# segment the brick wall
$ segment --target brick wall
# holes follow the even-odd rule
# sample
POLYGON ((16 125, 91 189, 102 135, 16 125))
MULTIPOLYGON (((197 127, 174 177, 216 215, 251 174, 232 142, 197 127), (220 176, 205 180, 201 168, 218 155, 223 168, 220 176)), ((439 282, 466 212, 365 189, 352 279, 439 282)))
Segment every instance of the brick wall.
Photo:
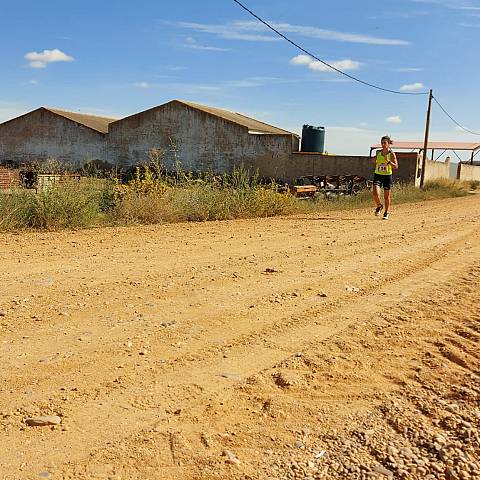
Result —
MULTIPOLYGON (((374 166, 374 159, 368 156, 324 155, 320 153, 316 153, 294 152, 290 157, 289 161, 284 167, 283 175, 278 176, 287 181, 291 181, 297 177, 307 175, 358 175, 369 179, 373 178, 374 166)), ((416 153, 397 153, 399 167, 393 174, 395 181, 410 182, 415 182, 418 159, 416 153)))
POLYGON ((8 169, 0 166, 0 189, 6 189, 18 186, 19 184, 19 170, 8 169))

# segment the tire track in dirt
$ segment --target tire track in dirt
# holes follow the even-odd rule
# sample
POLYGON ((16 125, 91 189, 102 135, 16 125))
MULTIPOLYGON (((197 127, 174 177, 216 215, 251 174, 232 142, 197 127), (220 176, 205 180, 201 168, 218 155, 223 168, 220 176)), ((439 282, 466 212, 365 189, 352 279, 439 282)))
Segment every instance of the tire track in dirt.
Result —
MULTIPOLYGON (((182 447, 183 455, 179 453, 179 458, 188 463, 179 471, 178 465, 172 465, 169 461, 162 460, 162 469, 163 475, 159 478, 172 478, 176 474, 183 478, 242 478, 242 474, 247 474, 254 478, 280 478, 280 475, 273 475, 270 471, 270 475, 258 475, 258 469, 242 468, 238 474, 234 471, 230 470, 223 465, 220 459, 215 460, 211 459, 215 466, 214 471, 209 473, 200 474, 209 463, 206 464, 199 460, 200 464, 196 465, 196 470, 192 465, 193 461, 192 457, 204 455, 208 456, 211 452, 204 451, 198 452, 200 438, 205 435, 205 431, 210 428, 203 423, 198 424, 198 422, 191 419, 186 419, 175 421, 175 416, 173 421, 167 425, 164 423, 163 429, 157 426, 153 429, 148 429, 144 431, 127 438, 112 446, 100 451, 96 455, 96 460, 93 464, 108 462, 109 452, 116 451, 128 451, 128 445, 136 444, 149 438, 155 438, 157 443, 155 449, 161 448, 162 440, 165 439, 167 434, 171 436, 173 431, 175 435, 188 435, 184 439, 182 447), (196 471, 196 474, 191 472, 192 469, 196 471)), ((431 425, 427 428, 431 429, 436 426, 431 422, 432 412, 431 405, 425 403, 425 399, 416 395, 416 389, 411 385, 417 382, 417 379, 413 382, 406 379, 402 384, 403 390, 407 385, 408 400, 410 403, 405 406, 405 410, 411 412, 407 414, 410 416, 409 422, 416 422, 416 424, 420 424, 431 425), (413 415, 415 415, 415 419, 413 421, 413 415)), ((418 280, 425 280, 425 289, 435 285, 435 293, 443 296, 448 293, 449 283, 452 284, 452 275, 455 280, 458 275, 463 270, 459 264, 450 260, 444 262, 444 266, 451 269, 452 265, 457 266, 453 270, 446 283, 444 278, 440 283, 428 279, 428 271, 423 271, 418 280)), ((398 423, 398 417, 396 413, 393 417, 387 416, 384 420, 393 430, 397 432, 396 436, 404 439, 402 441, 408 444, 416 444, 422 438, 417 435, 413 436, 409 434, 410 427, 406 429, 403 423, 398 423)), ((381 463, 389 464, 388 455, 380 452, 377 446, 369 446, 368 440, 365 445, 366 437, 360 437, 360 445, 368 456, 365 462, 370 462, 374 459, 381 463)), ((233 392, 222 393, 220 406, 225 404, 230 406, 230 410, 237 411, 240 404, 235 400, 235 395, 241 395, 244 387, 240 384, 232 386, 233 392), (234 406, 237 402, 237 407, 234 406)), ((125 462, 122 466, 128 474, 130 478, 137 478, 138 468, 145 474, 146 470, 142 468, 142 463, 145 459, 145 452, 142 452, 135 456, 136 461, 129 462, 125 462)), ((438 299, 433 302, 428 301, 424 302, 421 299, 419 303, 415 298, 411 298, 406 302, 417 306, 416 311, 423 316, 429 316, 432 312, 432 308, 438 308, 441 304, 438 299)), ((84 467, 80 465, 74 466, 72 465, 61 471, 73 473, 74 471, 75 478, 90 478, 81 476, 85 473, 84 467)), ((301 405, 300 411, 309 411, 309 399, 295 396, 295 402, 297 406, 301 405)), ((335 471, 330 471, 329 475, 320 478, 358 478, 351 472, 342 475, 335 471)), ((444 316, 452 313, 450 312, 442 312, 439 318, 430 318, 436 326, 441 325, 446 317, 444 316)), ((245 444, 238 440, 233 442, 236 448, 246 455, 248 449, 245 444)), ((321 343, 312 342, 312 348, 306 350, 312 352, 319 351, 319 346, 326 343, 324 339, 319 342, 321 343)), ((292 393, 288 394, 283 395, 275 394, 276 402, 282 402, 279 397, 285 398, 287 402, 292 400, 292 393)), ((388 315, 393 317, 407 310, 401 305, 388 315)), ((337 402, 345 402, 349 397, 347 396, 343 399, 337 392, 333 395, 337 402)), ((360 397, 365 396, 369 389, 367 385, 362 384, 361 389, 362 393, 360 397)), ((208 395, 204 395, 203 401, 205 405, 212 400, 210 391, 208 395)), ((264 377, 268 376, 273 377, 270 366, 267 371, 259 373, 264 377)), ((227 439, 217 438, 216 443, 227 444, 232 441, 227 439)), ((342 331, 333 334, 333 338, 342 339, 342 331)), ((243 424, 243 436, 249 436, 248 429, 243 424)), ((279 368, 283 365, 289 363, 283 360, 281 363, 273 366, 273 368, 279 368)), ((438 379, 443 389, 445 386, 445 377, 438 379)), ((197 397, 193 403, 198 405, 202 402, 202 398, 197 397)), ((454 328, 456 323, 461 324, 461 319, 454 319, 454 328)), ((406 478, 423 478, 421 472, 419 477, 414 475, 406 478)), ((434 384, 428 387, 428 391, 434 391, 434 384)), ((382 355, 378 352, 373 352, 369 351, 378 357, 382 355)), ((233 420, 230 414, 230 427, 231 429, 233 420)), ((303 356, 293 361, 303 361, 303 356)), ((150 474, 152 478, 157 478, 152 471, 150 474)), ((350 335, 354 337, 352 329, 350 327, 350 335)), ((316 363, 310 361, 305 363, 311 365, 316 363)), ((426 330, 426 327, 419 327, 419 330, 426 330)), ((385 406, 387 412, 389 412, 390 406, 385 406)), ((476 278, 479 277, 480 271, 477 271, 476 278)), ((374 390, 368 394, 373 397, 374 390)), ((455 430, 452 430, 450 434, 455 435, 455 430)), ((385 435, 392 435, 392 433, 384 432, 385 435)), ((370 321, 370 327, 376 325, 370 321)), ((418 384, 424 388, 428 385, 418 384)), ((256 438, 258 442, 266 441, 256 438)), ((282 455, 288 455, 287 451, 282 453, 282 455)), ((316 417, 312 411, 311 416, 316 417)), ((459 307, 464 299, 461 299, 459 307)), ((429 349, 424 353, 430 353, 429 349)), ((420 371, 416 367, 414 371, 420 371)), ((435 395, 441 395, 441 391, 435 395)), ((257 418, 257 429, 259 420, 257 418)), ((261 398, 262 393, 258 392, 261 398)), ((475 368, 473 363, 471 368, 475 368)), ((416 379, 419 374, 415 374, 416 379)), ((254 383, 252 388, 253 390, 255 386, 254 383)), ((390 385, 387 390, 391 389, 390 385)), ((478 251, 476 257, 478 259, 478 251)), ((147 451, 152 447, 148 447, 147 451)), ((398 285, 399 289, 402 286, 398 285)), ((431 355, 426 358, 431 358, 431 355)), ((69 476, 69 473, 64 474, 69 476)), ((428 336, 426 338, 428 343, 428 336)), ((332 338, 331 336, 326 338, 332 338)))
MULTIPOLYGON (((175 338, 169 337, 167 342, 176 342, 182 338, 186 346, 180 350, 173 347, 167 355, 164 350, 158 353, 163 362, 175 362, 176 368, 190 361, 205 359, 222 351, 227 353, 233 346, 255 344, 255 338, 260 337, 264 346, 267 345, 268 332, 274 329, 277 333, 298 330, 305 323, 310 324, 311 318, 323 313, 328 313, 339 305, 357 301, 358 297, 379 289, 379 282, 373 282, 372 286, 359 283, 362 289, 358 294, 350 295, 340 291, 333 301, 322 302, 322 306, 318 308, 318 299, 314 296, 302 299, 302 312, 293 304, 299 300, 287 298, 278 308, 266 301, 260 302, 255 311, 255 316, 267 320, 261 324, 256 322, 254 334, 249 331, 253 328, 248 321, 239 327, 239 321, 244 320, 233 315, 219 327, 211 327, 202 333, 209 338, 223 336, 223 341, 228 347, 217 345, 205 345, 203 340, 186 341, 185 331, 193 327, 186 325, 184 329, 177 329, 175 338), (228 336, 221 331, 229 324, 235 324, 238 328, 228 336), (269 319, 267 314, 275 311, 279 314, 269 319)), ((69 358, 52 358, 49 362, 43 361, 45 383, 49 384, 49 378, 55 375, 61 385, 67 385, 69 376, 81 373, 86 379, 92 377, 94 373, 103 381, 92 388, 92 395, 96 397, 98 389, 115 378, 115 370, 109 365, 102 375, 97 366, 104 356, 113 357, 118 350, 118 343, 112 344, 109 340, 99 351, 97 343, 93 343, 91 347, 84 347, 83 342, 69 343, 62 340, 68 357, 74 359, 69 369, 65 363, 69 358), (83 345, 76 350, 88 348, 81 359, 77 357, 71 350, 73 345, 83 345), (62 372, 58 372, 58 361, 63 361, 62 372)), ((449 238, 441 238, 441 251, 437 250, 421 262, 417 261, 414 266, 401 264, 403 260, 408 260, 412 253, 409 249, 402 251, 402 259, 398 258, 394 270, 389 273, 390 278, 384 277, 382 283, 408 275, 413 271, 427 266, 453 247, 454 243, 445 243, 449 238)), ((14 381, 17 386, 23 385, 26 387, 39 378, 34 374, 23 378, 17 370, 14 381)), ((352 275, 352 267, 348 265, 344 268, 337 269, 338 278, 352 275)), ((160 342, 164 341, 163 334, 154 334, 144 335, 144 339, 151 338, 160 342)), ((421 250, 429 250, 432 246, 437 247, 439 243, 435 240, 426 244, 421 244, 421 250)), ((154 328, 157 326, 146 321, 139 321, 139 327, 154 328)), ((215 320, 210 313, 208 320, 212 324, 215 320)), ((228 317, 232 313, 225 311, 221 316, 228 317)), ((30 364, 37 362, 38 352, 30 364)), ((82 391, 82 401, 88 392, 82 391)), ((35 389, 40 389, 38 382, 35 389)), ((462 241, 455 237, 457 243, 462 241)), ((23 355, 24 362, 28 359, 23 355)), ((415 251, 420 246, 416 244, 415 251)), ((126 352, 131 356, 131 351, 126 352)))
MULTIPOLYGON (((76 379, 83 387, 62 408, 73 430, 61 433, 62 440, 91 451, 104 445, 107 438, 120 438, 133 434, 141 425, 150 423, 160 409, 169 409, 182 398, 188 409, 209 395, 223 394, 230 398, 231 385, 277 363, 299 349, 308 348, 307 337, 314 342, 340 332, 362 318, 368 319, 400 298, 400 294, 415 295, 419 289, 409 284, 415 279, 422 283, 428 280, 433 286, 451 275, 455 268, 467 265, 478 256, 478 251, 468 243, 478 242, 478 229, 473 222, 462 222, 465 208, 462 204, 458 209, 459 214, 441 222, 432 222, 430 231, 418 233, 406 246, 390 245, 379 266, 369 248, 377 246, 373 242, 357 252, 355 240, 349 239, 339 250, 337 246, 330 251, 333 264, 317 287, 323 290, 327 285, 332 291, 319 308, 318 299, 308 289, 313 277, 299 278, 300 270, 294 258, 279 262, 282 273, 271 276, 254 275, 239 286, 232 282, 218 289, 222 301, 236 287, 255 292, 240 304, 235 300, 236 310, 247 310, 247 316, 240 316, 232 309, 205 308, 202 329, 189 336, 188 329, 201 319, 197 319, 174 331, 167 341, 187 340, 186 347, 165 349, 163 336, 147 335, 142 331, 153 326, 148 321, 133 322, 123 334, 115 333, 113 340, 125 340, 125 334, 135 334, 152 342, 152 355, 125 368, 121 375, 117 375, 118 349, 110 337, 111 331, 105 324, 100 325, 101 337, 88 348, 80 347, 73 349, 71 358, 60 358, 56 365, 45 364, 45 375, 33 372, 34 362, 43 348, 51 352, 52 331, 62 325, 81 324, 85 319, 68 318, 46 322, 45 331, 37 331, 39 349, 28 353, 33 363, 25 365, 27 372, 23 382, 11 356, 2 374, 11 394, 20 394, 20 390, 36 379, 40 406, 44 408, 59 408, 59 389, 82 370, 89 371, 84 379, 76 379), (381 272, 377 281, 356 272, 357 266, 341 261, 349 256, 349 251, 355 253, 357 262, 364 261, 360 268, 377 269, 381 272), (269 297, 298 290, 302 297, 287 296, 278 307, 269 297), (358 285, 363 291, 347 295, 343 286, 347 279, 358 285), (169 354, 169 364, 155 365, 156 371, 150 371, 148 363, 154 358, 162 359, 169 354), (228 349, 209 345, 216 334, 227 341, 228 349), (125 418, 126 424, 112 426, 111 418, 125 418), (332 275, 343 280, 339 286, 329 284, 332 275), (247 307, 252 298, 258 303, 253 312, 247 307), (388 292, 378 292, 381 282, 388 284, 388 292), (93 426, 81 427, 82 419, 87 417, 93 426), (361 312, 355 319, 352 313, 353 307, 361 312), (123 383, 113 383, 120 376, 126 377, 123 383), (221 325, 214 325, 221 318, 229 318, 221 325), (226 336, 224 330, 229 326, 234 329, 226 336), (14 378, 20 379, 19 385, 15 386, 14 378), (254 318, 262 324, 251 324, 254 318), (466 247, 468 251, 467 259, 463 254, 466 247), (8 369, 13 374, 8 381, 8 369), (412 261, 411 257, 416 252, 418 256, 412 261), (85 384, 92 379, 93 385, 85 384), (52 399, 49 405, 48 394, 52 399)), ((43 453, 58 464, 65 453, 56 443, 57 432, 53 432, 49 439, 44 439, 43 453)), ((28 431, 16 438, 14 431, 9 438, 18 448, 5 456, 5 461, 14 465, 28 431)), ((185 270, 180 273, 178 290, 172 300, 172 315, 176 304, 187 293, 181 285, 185 270)), ((273 256, 259 257, 257 265, 269 265, 285 247, 281 244, 273 256)), ((379 245, 399 227, 387 225, 389 231, 381 236, 379 245)), ((9 350, 20 351, 24 346, 11 343, 4 348, 7 356, 9 350)), ((99 307, 110 288, 108 284, 99 291, 99 307)), ((299 242, 293 254, 306 259, 302 251, 303 245, 299 242)), ((58 334, 59 350, 66 349, 62 337, 58 334)), ((290 233, 292 226, 283 222, 284 228, 290 233)), ((370 232, 360 228, 357 237, 370 232)), ((192 307, 185 304, 186 319, 192 307)), ((315 233, 319 235, 324 227, 316 227, 315 233)), ((282 242, 289 241, 289 234, 284 234, 282 242)), ((24 336, 28 322, 19 333, 24 336)), ((5 412, 9 406, 3 402, 1 407, 5 412)), ((313 260, 326 260, 327 255, 313 260)), ((199 285, 207 283, 206 276, 199 285)), ((416 231, 415 224, 408 227, 416 231)))

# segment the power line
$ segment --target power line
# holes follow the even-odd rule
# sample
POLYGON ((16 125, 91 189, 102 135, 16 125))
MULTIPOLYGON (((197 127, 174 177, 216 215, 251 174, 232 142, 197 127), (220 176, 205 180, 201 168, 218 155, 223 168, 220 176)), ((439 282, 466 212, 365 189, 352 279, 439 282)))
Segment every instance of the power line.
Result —
POLYGON ((237 0, 232 0, 237 4, 255 18, 271 30, 298 49, 316 60, 340 74, 345 76, 364 85, 383 91, 395 94, 404 95, 428 95, 430 92, 402 92, 389 89, 364 81, 341 70, 331 65, 325 61, 319 58, 302 47, 293 41, 276 29, 253 12, 239 1, 237 0))
POLYGON ((464 127, 451 116, 446 110, 439 102, 435 96, 432 97, 436 103, 444 113, 444 114, 451 119, 458 127, 467 132, 474 135, 480 135, 480 133, 472 131, 464 127))
MULTIPOLYGON (((344 76, 369 87, 390 93, 402 95, 429 95, 429 92, 402 92, 389 89, 364 81, 337 68, 325 61, 319 58, 296 43, 261 18, 238 0, 232 0, 237 4, 269 29, 298 49, 331 69, 344 76)), ((480 133, 472 131, 464 127, 452 117, 440 103, 435 96, 432 95, 432 98, 441 109, 458 127, 467 132, 474 135, 480 135, 480 133)))

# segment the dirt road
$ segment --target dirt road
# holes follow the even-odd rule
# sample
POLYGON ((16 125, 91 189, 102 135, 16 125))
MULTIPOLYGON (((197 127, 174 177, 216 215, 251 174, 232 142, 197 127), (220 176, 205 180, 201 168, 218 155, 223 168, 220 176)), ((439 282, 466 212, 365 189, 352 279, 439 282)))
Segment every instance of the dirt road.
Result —
POLYGON ((343 478, 480 479, 480 353, 480 195, 472 197, 398 206, 388 223, 372 216, 371 211, 339 212, 326 215, 54 233, 0 234, 0 440, 0 479, 317 479, 343 478), (26 426, 24 419, 41 415, 60 415, 62 424, 54 426, 26 426))

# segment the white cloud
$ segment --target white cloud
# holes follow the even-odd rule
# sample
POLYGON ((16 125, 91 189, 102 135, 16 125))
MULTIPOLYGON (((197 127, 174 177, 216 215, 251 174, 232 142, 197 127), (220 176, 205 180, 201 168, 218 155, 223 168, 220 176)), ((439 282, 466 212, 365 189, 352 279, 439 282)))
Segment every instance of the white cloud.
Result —
POLYGON ((394 69, 394 71, 401 72, 417 72, 424 71, 424 68, 412 67, 405 67, 403 68, 398 68, 394 69))
POLYGON ((52 50, 45 50, 42 52, 29 52, 25 54, 24 58, 30 61, 29 66, 32 68, 45 68, 48 64, 58 62, 67 62, 72 61, 75 59, 58 49, 54 49, 52 50))
POLYGON ((222 48, 218 47, 201 45, 197 44, 196 40, 191 37, 187 37, 186 40, 186 44, 185 42, 184 47, 197 50, 210 51, 225 52, 230 51, 230 49, 222 48))
MULTIPOLYGON (((309 69, 314 71, 329 72, 333 72, 334 70, 321 62, 318 61, 307 55, 298 55, 292 58, 289 62, 293 65, 301 65, 308 66, 309 69)), ((331 66, 340 70, 345 71, 352 70, 356 70, 361 67, 361 63, 359 62, 348 59, 343 59, 345 60, 340 60, 328 62, 331 66)))
POLYGON ((138 88, 145 89, 147 89, 151 87, 151 84, 145 81, 140 81, 142 82, 138 82, 134 83, 134 86, 138 88))
POLYGON ((140 89, 161 89, 164 91, 173 90, 177 97, 179 91, 185 94, 214 93, 225 92, 234 89, 259 88, 274 84, 280 84, 293 83, 294 80, 276 77, 260 76, 246 77, 248 78, 230 80, 209 84, 200 84, 176 82, 153 82, 141 81, 133 83, 133 86, 140 89))
MULTIPOLYGON (((314 27, 297 25, 293 25, 285 23, 271 23, 272 26, 283 33, 295 33, 306 37, 325 40, 329 40, 353 43, 357 43, 379 45, 388 45, 405 46, 410 44, 410 42, 397 39, 387 39, 379 37, 374 37, 367 35, 352 33, 342 32, 314 27)), ((238 24, 246 26, 250 25, 253 28, 267 28, 258 22, 246 22, 238 24)))
POLYGON ((343 76, 339 77, 340 76, 334 76, 336 77, 325 78, 327 77, 320 78, 316 80, 319 81, 327 83, 352 83, 354 80, 351 79, 343 76))
POLYGON ((227 82, 227 86, 229 86, 235 88, 253 88, 262 86, 266 83, 259 80, 251 79, 239 80, 235 81, 231 81, 227 82))
POLYGON ((469 28, 480 28, 480 23, 476 24, 467 23, 461 22, 457 23, 458 26, 469 28))
MULTIPOLYGON (((213 24, 204 24, 189 22, 180 22, 176 25, 203 33, 213 34, 225 39, 232 40, 259 41, 264 41, 269 42, 282 40, 278 36, 274 36, 265 25, 257 21, 239 21, 223 25, 213 24)), ((295 33, 310 38, 334 41, 380 45, 390 45, 403 46, 410 45, 410 42, 397 39, 388 39, 360 34, 321 29, 316 27, 269 22, 271 26, 284 34, 291 33, 295 33)))
POLYGON ((404 92, 416 92, 420 91, 424 89, 424 84, 419 82, 415 83, 402 85, 399 90, 399 91, 404 92))
POLYGON ((244 79, 227 81, 223 84, 227 87, 240 88, 250 88, 261 87, 267 85, 292 83, 292 80, 289 80, 275 77, 259 76, 254 77, 249 77, 244 79))
MULTIPOLYGON (((221 87, 213 85, 187 84, 178 84, 178 88, 182 88, 191 89, 191 91, 212 92, 216 92, 221 90, 221 87)), ((175 85, 174 88, 177 88, 177 85, 175 85)))
POLYGON ((230 24, 222 25, 202 24, 190 22, 180 22, 177 24, 181 27, 191 29, 203 33, 213 34, 222 38, 230 40, 255 41, 272 42, 279 41, 281 38, 270 35, 262 35, 246 33, 243 29, 234 27, 230 24))
POLYGON ((221 90, 221 86, 217 85, 211 85, 183 83, 179 82, 165 83, 152 83, 143 81, 132 84, 137 88, 144 89, 157 89, 161 88, 166 91, 167 90, 173 90, 176 96, 180 91, 184 93, 191 94, 201 92, 216 92, 221 90))
POLYGON ((209 51, 226 52, 231 50, 229 49, 211 46, 207 46, 192 44, 184 44, 184 47, 193 49, 198 50, 209 51))
POLYGON ((167 65, 164 67, 166 70, 175 71, 179 71, 187 69, 187 67, 186 66, 172 65, 167 65))
POLYGON ((30 79, 28 83, 32 85, 38 85, 39 82, 37 80, 33 79, 30 79))
MULTIPOLYGON (((360 62, 355 61, 348 59, 344 59, 346 60, 341 60, 337 61, 329 62, 329 64, 338 69, 344 71, 352 70, 356 70, 361 66, 360 62)), ((332 69, 318 61, 314 61, 308 66, 311 70, 318 71, 331 71, 332 69)))
POLYGON ((472 6, 471 5, 470 1, 466 0, 409 0, 416 3, 430 4, 442 6, 453 9, 462 10, 480 10, 480 7, 472 6))
POLYGON ((312 57, 302 54, 294 57, 290 60, 290 63, 294 65, 308 65, 313 61, 312 57))
POLYGON ((384 120, 388 123, 395 124, 399 124, 403 122, 399 116, 391 116, 389 117, 388 117, 384 120))
POLYGON ((430 13, 426 11, 407 11, 403 12, 397 11, 399 12, 382 12, 374 15, 366 17, 371 20, 398 19, 402 19, 402 20, 420 16, 428 15, 430 13))

